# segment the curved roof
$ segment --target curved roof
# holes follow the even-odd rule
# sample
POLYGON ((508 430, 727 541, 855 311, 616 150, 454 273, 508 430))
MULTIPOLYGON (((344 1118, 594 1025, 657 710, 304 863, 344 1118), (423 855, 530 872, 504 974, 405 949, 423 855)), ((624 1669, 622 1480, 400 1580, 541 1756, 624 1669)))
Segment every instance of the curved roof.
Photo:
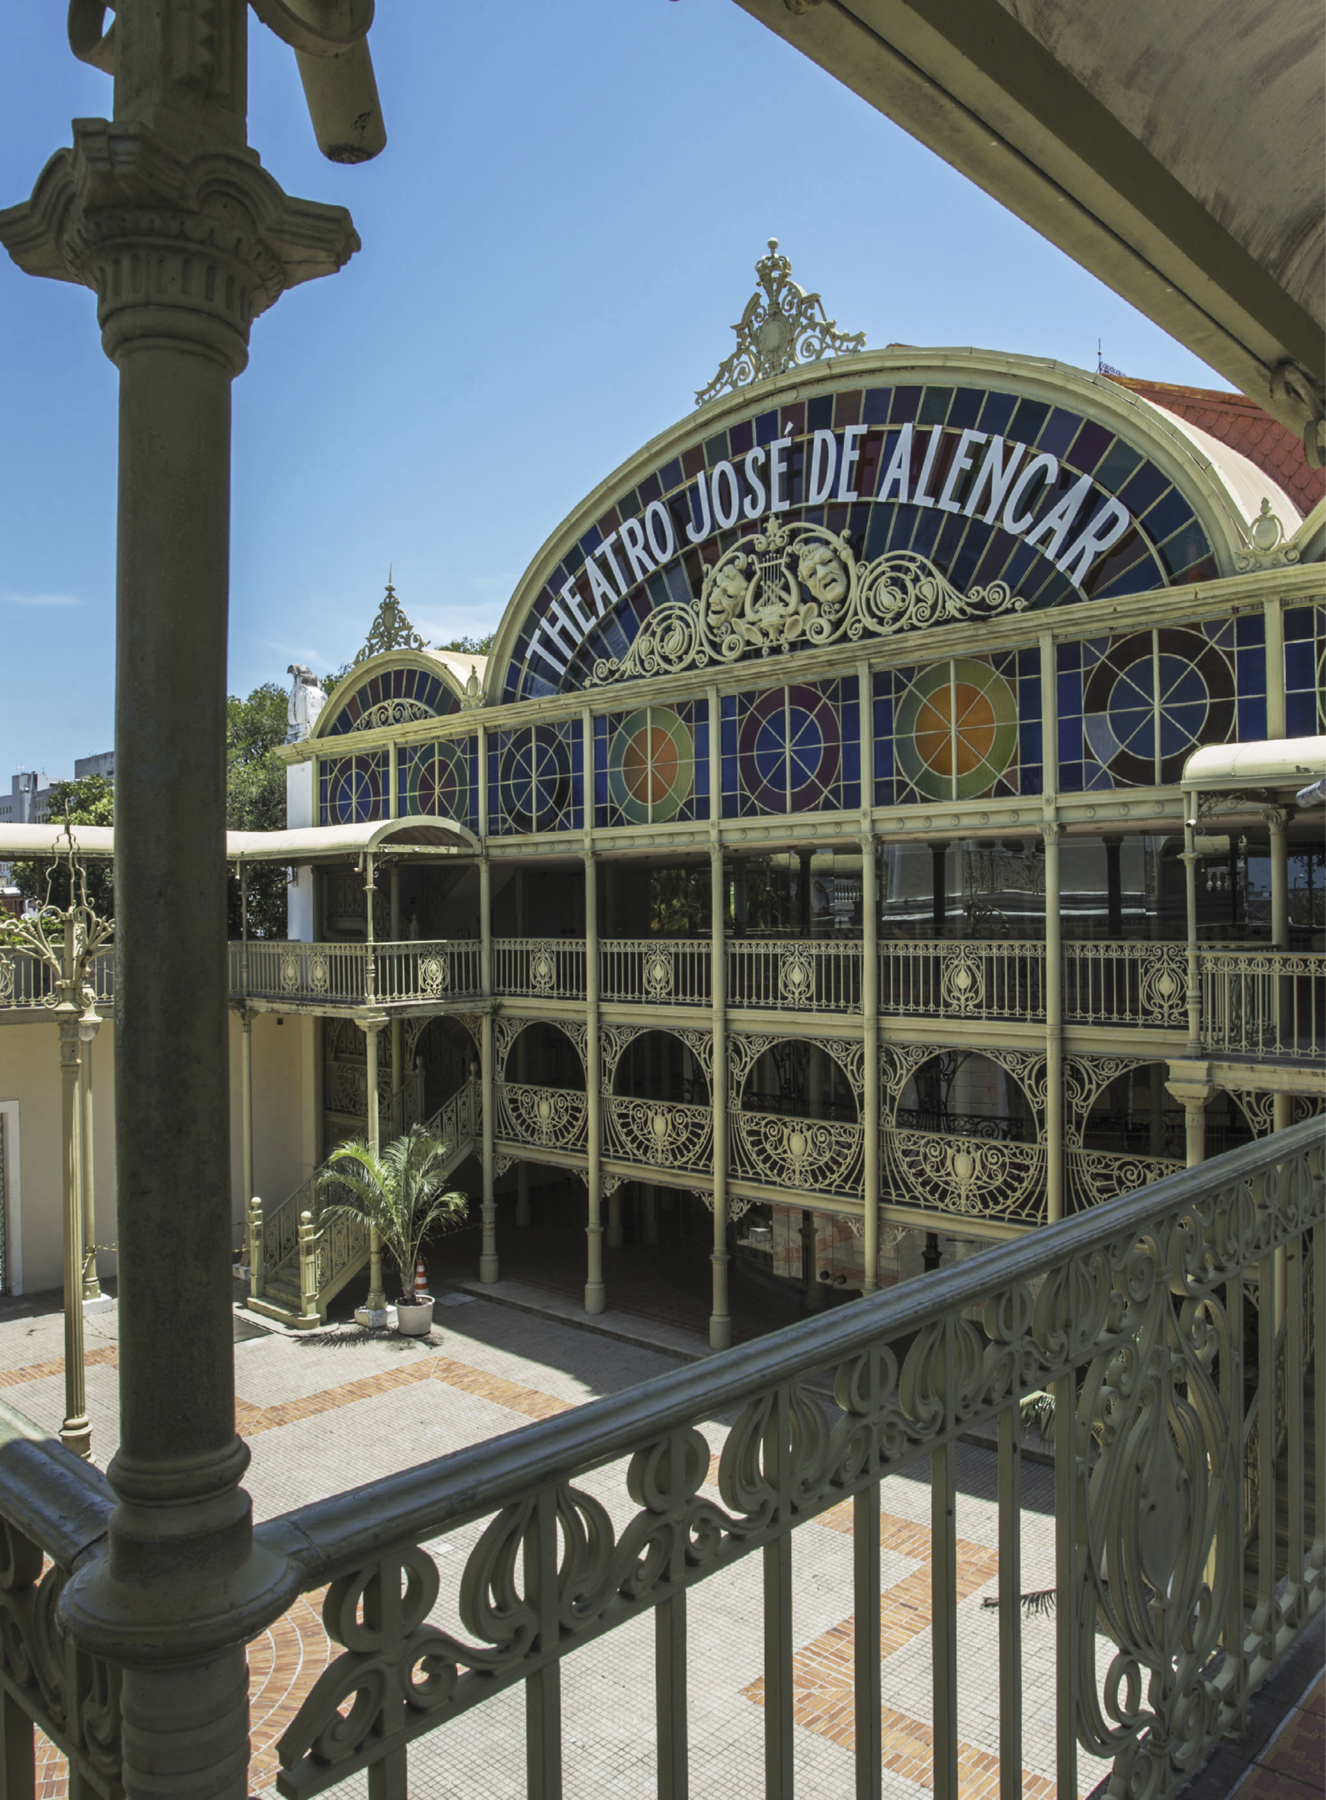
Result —
POLYGON ((1261 787, 1297 790, 1326 772, 1326 737, 1299 738, 1206 746, 1194 752, 1185 763, 1181 784, 1186 788, 1261 787))
POLYGON ((400 648, 382 652, 354 665, 332 694, 309 735, 313 740, 345 735, 379 726, 448 715, 462 708, 467 698, 467 682, 473 668, 481 686, 487 659, 448 651, 400 648))
MULTIPOLYGON (((913 491, 922 448, 937 425, 945 435, 938 469, 955 456, 962 429, 989 412, 960 413, 963 395, 1005 400, 1004 423, 988 428, 1027 450, 1023 470, 1050 452, 1062 489, 1083 470, 1091 471, 1091 489, 1073 531, 1113 498, 1129 504, 1140 471, 1157 493, 1173 491, 1175 513, 1197 522, 1206 545, 1186 560, 1160 541, 1170 522, 1147 538, 1146 501, 1129 527, 1143 545, 1132 574, 1072 593, 1043 539, 1015 575, 1033 608, 1233 573, 1267 484, 1261 472, 1237 451, 1106 377, 1052 361, 976 349, 898 346, 792 369, 782 376, 751 383, 691 413, 652 440, 596 487, 545 542, 518 583, 494 640, 486 685, 489 704, 582 686, 597 655, 622 656, 652 609, 673 602, 691 604, 696 578, 681 527, 695 517, 697 478, 724 458, 740 465, 746 447, 792 431, 791 480, 803 481, 817 429, 831 428, 841 440, 845 420, 867 419, 857 442, 876 482, 907 418, 914 423, 913 491), (605 546, 618 534, 617 565, 627 568, 628 532, 644 554, 630 560, 631 581, 609 586, 605 546), (541 675, 532 663, 551 646, 567 660, 562 675, 541 675), (641 536, 655 507, 653 556, 641 536), (1071 433, 1085 424, 1088 450, 1071 433)), ((952 551, 950 577, 958 589, 1013 577, 1006 536, 1002 566, 989 566, 976 527, 995 537, 1002 522, 972 519, 969 548, 952 551)), ((791 512, 875 541, 898 541, 897 528, 868 517, 873 485, 859 507, 813 506, 796 492, 791 512)), ((737 529, 755 530, 758 511, 752 495, 737 529)), ((702 551, 710 564, 721 538, 716 524, 702 551)), ((1047 486, 1036 504, 1046 514, 1058 498, 1047 486)), ((876 497, 875 509, 908 507, 876 497)))

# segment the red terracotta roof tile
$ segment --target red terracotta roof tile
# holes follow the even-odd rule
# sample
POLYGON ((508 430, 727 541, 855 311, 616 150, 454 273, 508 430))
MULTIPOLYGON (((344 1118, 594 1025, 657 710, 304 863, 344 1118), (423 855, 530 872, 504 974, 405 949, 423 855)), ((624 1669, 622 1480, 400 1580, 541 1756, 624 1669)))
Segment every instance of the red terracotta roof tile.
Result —
POLYGON ((1301 513, 1306 514, 1326 492, 1326 469, 1313 469, 1308 466, 1300 439, 1248 397, 1237 393, 1207 390, 1113 375, 1109 379, 1194 425, 1247 458, 1294 501, 1301 513))

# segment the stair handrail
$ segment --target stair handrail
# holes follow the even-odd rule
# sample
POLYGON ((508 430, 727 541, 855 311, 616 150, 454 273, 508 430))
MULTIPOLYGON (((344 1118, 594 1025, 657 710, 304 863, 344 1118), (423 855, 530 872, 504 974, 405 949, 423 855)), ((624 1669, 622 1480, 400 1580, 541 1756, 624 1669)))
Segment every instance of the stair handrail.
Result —
MULTIPOLYGON (((258 1278, 265 1282, 266 1277, 284 1265, 293 1265, 298 1255, 300 1221, 303 1211, 311 1211, 316 1221, 319 1211, 319 1183, 329 1166, 329 1156, 282 1203, 261 1215, 262 1268, 258 1278)), ((402 1088, 388 1100, 383 1110, 388 1139, 402 1133, 419 1116, 424 1090, 424 1073, 420 1068, 411 1072, 402 1088)), ((251 1289, 254 1297, 261 1297, 264 1289, 255 1281, 251 1289)))

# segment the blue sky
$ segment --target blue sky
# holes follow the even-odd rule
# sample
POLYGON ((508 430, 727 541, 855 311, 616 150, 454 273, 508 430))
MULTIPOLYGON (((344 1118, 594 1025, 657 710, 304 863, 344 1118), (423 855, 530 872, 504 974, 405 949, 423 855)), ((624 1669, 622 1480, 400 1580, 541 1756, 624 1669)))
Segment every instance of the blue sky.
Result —
MULTIPOLYGON (((768 236, 778 236, 801 285, 821 291, 830 316, 869 342, 991 347, 1094 367, 1098 339, 1111 365, 1159 380, 1227 386, 1167 335, 927 151, 726 0, 509 0, 502 6, 395 0, 379 9, 371 40, 390 143, 374 164, 336 168, 316 153, 291 53, 251 19, 250 140, 289 193, 349 205, 365 248, 339 276, 295 289, 255 325, 248 371, 235 385, 229 691, 246 693, 294 661, 337 667, 363 643, 390 566, 407 612, 430 640, 491 629, 527 563, 577 501, 645 441, 685 414, 725 354, 768 236)), ((0 786, 21 766, 61 773, 113 741, 115 373, 100 351, 92 295, 72 285, 33 281, 0 262, 0 659, 0 786)), ((0 205, 25 198, 46 156, 69 141, 69 119, 109 112, 110 81, 73 60, 64 42, 64 6, 23 4, 6 19, 6 126, 0 205)))

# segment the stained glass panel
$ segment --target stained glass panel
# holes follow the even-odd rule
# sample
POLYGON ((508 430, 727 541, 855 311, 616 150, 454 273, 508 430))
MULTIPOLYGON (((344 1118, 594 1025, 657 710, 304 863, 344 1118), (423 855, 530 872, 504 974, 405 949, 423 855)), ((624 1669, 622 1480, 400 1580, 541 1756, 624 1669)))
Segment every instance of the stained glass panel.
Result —
POLYGON ((325 825, 377 822, 387 818, 388 754, 384 749, 361 754, 319 759, 320 822, 325 825))
POLYGON ((816 810, 823 807, 852 808, 860 805, 859 703, 855 676, 836 681, 808 683, 725 696, 722 702, 723 732, 723 812, 728 817, 816 810))
POLYGON ((874 685, 875 772, 876 803, 883 805, 1040 793, 1042 787, 1039 657, 1035 651, 1011 651, 984 658, 949 659, 920 668, 904 667, 876 674, 874 685))
POLYGON ((489 740, 490 832, 500 835, 579 829, 583 826, 583 759, 580 720, 570 719, 498 732, 489 740))
POLYGON ((675 707, 648 706, 629 713, 598 716, 595 721, 595 822, 602 827, 687 821, 708 818, 708 714, 705 702, 684 702, 675 707))
POLYGON ((400 667, 379 672, 358 686, 343 702, 337 693, 328 704, 337 710, 322 735, 340 735, 448 715, 457 710, 459 703, 455 694, 437 673, 421 667, 400 667))
POLYGON ((1284 637, 1286 726, 1289 737, 1326 735, 1326 606, 1290 608, 1284 614, 1284 637))

